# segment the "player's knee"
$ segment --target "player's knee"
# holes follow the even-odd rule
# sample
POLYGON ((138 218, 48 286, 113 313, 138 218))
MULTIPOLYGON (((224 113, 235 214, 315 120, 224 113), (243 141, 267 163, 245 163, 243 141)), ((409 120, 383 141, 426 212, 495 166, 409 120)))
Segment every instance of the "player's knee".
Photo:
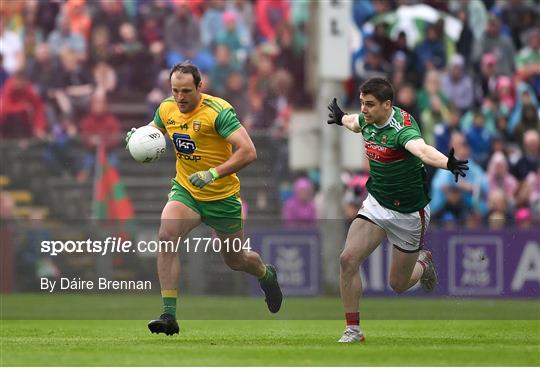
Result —
POLYGON ((246 261, 245 258, 230 258, 225 260, 226 265, 232 270, 236 271, 240 271, 244 270, 246 265, 246 261))
POLYGON ((407 285, 408 283, 396 278, 390 278, 389 284, 393 291, 397 293, 398 294, 400 294, 406 291, 407 289, 407 285))
POLYGON ((176 232, 174 232, 170 231, 165 228, 163 228, 159 230, 159 236, 158 234, 159 240, 160 241, 167 241, 176 242, 178 238, 178 236, 176 232))
POLYGON ((349 273, 356 273, 358 270, 359 264, 356 257, 351 253, 346 251, 343 251, 340 256, 340 264, 342 272, 349 273))

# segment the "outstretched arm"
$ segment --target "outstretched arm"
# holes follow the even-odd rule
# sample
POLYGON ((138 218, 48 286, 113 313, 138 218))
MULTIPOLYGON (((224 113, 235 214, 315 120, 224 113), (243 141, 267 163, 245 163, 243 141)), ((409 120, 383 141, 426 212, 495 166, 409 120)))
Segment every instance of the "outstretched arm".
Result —
POLYGON ((454 148, 451 149, 448 157, 443 154, 431 145, 426 144, 424 140, 420 138, 408 141, 405 145, 405 149, 407 150, 416 156, 426 164, 435 167, 449 170, 454 174, 456 183, 459 176, 466 177, 465 172, 470 168, 466 165, 469 160, 457 160, 454 155, 454 148))
POLYGON ((358 114, 348 114, 342 111, 340 107, 338 106, 336 97, 334 98, 327 108, 330 110, 329 117, 327 121, 328 124, 334 124, 342 126, 342 125, 354 132, 360 132, 360 127, 358 123, 358 114))

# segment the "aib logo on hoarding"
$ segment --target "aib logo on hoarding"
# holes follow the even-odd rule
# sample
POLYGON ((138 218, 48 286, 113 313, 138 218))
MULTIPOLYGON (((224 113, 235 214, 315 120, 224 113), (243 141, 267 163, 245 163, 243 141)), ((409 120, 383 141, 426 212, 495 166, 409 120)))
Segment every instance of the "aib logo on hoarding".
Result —
POLYGON ((496 295, 502 293, 503 289, 503 245, 500 237, 486 236, 456 236, 450 239, 449 246, 449 292, 453 295, 496 295))

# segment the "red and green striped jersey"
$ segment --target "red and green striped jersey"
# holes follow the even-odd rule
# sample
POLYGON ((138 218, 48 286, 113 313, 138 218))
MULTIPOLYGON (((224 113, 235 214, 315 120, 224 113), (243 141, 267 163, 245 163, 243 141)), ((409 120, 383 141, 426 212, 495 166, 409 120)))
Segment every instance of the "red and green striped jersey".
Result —
POLYGON ((421 132, 415 119, 406 111, 394 106, 393 113, 385 124, 381 126, 365 122, 363 114, 359 114, 359 125, 365 141, 365 149, 370 165, 370 177, 367 183, 368 192, 382 205, 389 209, 404 213, 412 213, 425 207, 430 201, 427 190, 425 170, 422 161, 405 149, 405 144, 412 139, 421 138, 421 132))

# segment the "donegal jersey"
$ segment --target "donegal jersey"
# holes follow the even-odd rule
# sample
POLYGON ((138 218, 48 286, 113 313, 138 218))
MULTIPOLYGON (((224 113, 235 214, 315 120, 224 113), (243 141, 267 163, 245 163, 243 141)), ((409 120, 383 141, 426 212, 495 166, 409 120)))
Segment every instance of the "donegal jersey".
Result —
POLYGON ((189 182, 188 177, 193 173, 215 167, 229 159, 232 155, 232 145, 224 140, 242 126, 241 125, 232 106, 225 100, 202 93, 200 102, 196 109, 188 113, 182 113, 172 97, 163 100, 155 112, 154 122, 157 126, 166 130, 174 145, 176 153, 176 173, 175 180, 191 194, 196 200, 203 201, 220 200, 240 192, 240 183, 238 177, 234 174, 218 179, 214 182, 200 189, 194 186, 189 182))
POLYGON ((359 124, 365 143, 365 149, 370 165, 370 177, 367 183, 368 192, 382 205, 389 209, 404 213, 412 213, 425 207, 430 201, 426 187, 424 166, 421 160, 407 151, 404 145, 411 139, 421 138, 421 134, 417 123, 411 115, 405 111, 394 106, 393 113, 385 124, 381 126, 366 123, 363 114, 359 114, 359 124))

